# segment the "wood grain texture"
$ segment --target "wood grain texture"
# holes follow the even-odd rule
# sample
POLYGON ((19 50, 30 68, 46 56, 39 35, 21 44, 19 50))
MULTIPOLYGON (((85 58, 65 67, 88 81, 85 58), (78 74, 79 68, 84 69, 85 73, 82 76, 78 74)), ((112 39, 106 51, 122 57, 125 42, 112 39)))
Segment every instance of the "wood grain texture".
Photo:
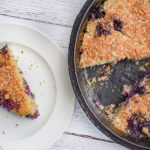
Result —
POLYGON ((73 133, 87 135, 98 138, 107 140, 111 140, 110 139, 97 129, 87 117, 81 108, 78 102, 76 100, 75 108, 72 119, 67 129, 68 132, 73 133))
POLYGON ((71 27, 73 24, 75 18, 86 0, 13 0, 13 3, 12 0, 0 0, 0 14, 4 14, 10 16, 19 17, 27 19, 33 19, 33 20, 42 22, 46 23, 50 23, 67 27, 71 27))
MULTIPOLYGON (((0 22, 7 22, 20 23, 28 25, 42 32, 43 32, 60 46, 64 55, 67 56, 70 36, 71 31, 73 23, 76 17, 86 0, 12 0, 0 0, 0 22)), ((125 150, 127 149, 115 143, 101 132, 90 122, 77 102, 76 103, 74 113, 71 121, 68 127, 61 138, 53 147, 47 150, 102 150, 100 149, 109 150, 109 149, 116 150, 125 150)))
POLYGON ((47 150, 127 150, 127 148, 126 148, 114 143, 110 143, 102 141, 89 139, 88 138, 78 137, 77 136, 64 134, 61 138, 62 139, 58 140, 56 144, 49 149, 47 150))

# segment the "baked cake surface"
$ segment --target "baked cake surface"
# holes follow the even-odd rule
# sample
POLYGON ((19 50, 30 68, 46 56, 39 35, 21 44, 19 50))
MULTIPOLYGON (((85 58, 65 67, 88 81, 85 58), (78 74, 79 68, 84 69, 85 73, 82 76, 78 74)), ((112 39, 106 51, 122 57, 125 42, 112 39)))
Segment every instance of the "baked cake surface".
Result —
POLYGON ((80 67, 84 67, 97 65, 112 62, 116 62, 122 59, 138 59, 150 57, 150 1, 148 0, 139 1, 135 0, 107 0, 104 4, 103 8, 99 8, 98 12, 92 13, 92 19, 88 22, 86 32, 84 35, 83 40, 80 51, 81 51, 80 63, 80 67))
POLYGON ((14 57, 11 50, 6 46, 1 49, 0 50, 0 105, 8 110, 17 114, 24 117, 29 117, 33 119, 38 117, 39 115, 37 108, 37 106, 33 98, 34 97, 31 91, 30 92, 30 88, 26 81, 22 75, 20 70, 17 65, 17 62, 14 57))

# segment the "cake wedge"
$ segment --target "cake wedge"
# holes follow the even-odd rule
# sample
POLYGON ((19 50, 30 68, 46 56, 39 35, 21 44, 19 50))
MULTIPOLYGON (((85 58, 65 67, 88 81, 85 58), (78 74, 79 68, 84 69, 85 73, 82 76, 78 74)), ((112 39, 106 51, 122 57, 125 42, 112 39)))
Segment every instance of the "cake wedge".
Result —
POLYGON ((7 110, 15 113, 23 117, 33 118, 31 119, 33 119, 38 117, 39 115, 38 108, 37 110, 37 105, 35 102, 33 93, 31 91, 29 86, 27 82, 24 78, 19 68, 12 52, 6 45, 1 49, 0 50, 0 106, 7 109, 7 110))

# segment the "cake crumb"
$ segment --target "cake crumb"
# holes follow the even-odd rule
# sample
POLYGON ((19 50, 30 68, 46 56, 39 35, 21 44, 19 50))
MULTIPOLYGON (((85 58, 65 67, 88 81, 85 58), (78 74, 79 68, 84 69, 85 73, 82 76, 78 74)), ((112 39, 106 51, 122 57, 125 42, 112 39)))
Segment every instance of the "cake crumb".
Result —
POLYGON ((5 133, 5 131, 2 131, 3 136, 5 133))
POLYGON ((140 70, 142 71, 146 71, 145 67, 144 66, 140 66, 140 70))
POLYGON ((90 81, 88 79, 87 81, 87 85, 90 87, 92 85, 90 81))
POLYGON ((131 91, 132 87, 131 85, 123 85, 123 93, 127 92, 128 93, 131 91))
POLYGON ((92 82, 95 83, 96 83, 96 77, 94 77, 93 79, 92 77, 92 82))
POLYGON ((139 61, 138 61, 134 64, 139 65, 139 61))
POLYGON ((33 66, 33 64, 30 64, 29 69, 30 70, 32 70, 33 66))
POLYGON ((143 127, 142 130, 143 133, 148 134, 148 128, 147 127, 143 127))
POLYGON ((100 104, 99 107, 101 110, 104 110, 104 106, 100 104))
POLYGON ((103 84, 105 83, 101 83, 101 86, 105 85, 103 84))
POLYGON ((90 87, 89 92, 92 92, 93 90, 93 88, 91 88, 90 87))
POLYGON ((10 99, 9 98, 9 94, 6 94, 5 97, 6 100, 10 99))

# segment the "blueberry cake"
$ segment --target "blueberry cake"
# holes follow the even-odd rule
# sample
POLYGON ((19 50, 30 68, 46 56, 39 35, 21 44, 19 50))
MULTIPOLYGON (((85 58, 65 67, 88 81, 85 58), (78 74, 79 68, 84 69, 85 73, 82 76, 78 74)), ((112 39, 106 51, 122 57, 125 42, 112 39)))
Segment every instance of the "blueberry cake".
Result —
MULTIPOLYGON (((84 34, 80 50, 80 60, 79 65, 81 68, 98 65, 109 63, 115 63, 125 59, 139 60, 150 57, 150 0, 105 0, 101 6, 97 6, 92 10, 91 15, 87 24, 86 30, 84 34)), ((116 108, 112 105, 109 107, 111 111, 108 114, 109 119, 111 119, 115 127, 122 131, 126 133, 130 133, 136 136, 143 137, 150 137, 150 76, 145 76, 142 80, 138 82, 138 86, 136 82, 135 86, 130 88, 125 94, 128 97, 126 101, 122 103, 116 108)))
POLYGON ((80 51, 81 52, 80 61, 80 67, 84 67, 98 65, 107 63, 112 62, 116 62, 122 59, 137 59, 146 58, 150 56, 150 0, 137 1, 139 0, 106 0, 102 7, 96 8, 93 10, 91 19, 88 22, 86 31, 84 35, 80 51))
POLYGON ((0 106, 7 109, 7 110, 15 113, 19 115, 24 117, 28 117, 33 119, 38 117, 39 116, 39 112, 38 111, 37 106, 34 100, 34 96, 30 89, 29 85, 28 84, 22 75, 22 73, 18 67, 17 64, 17 62, 14 57, 11 50, 6 46, 5 46, 1 49, 0 50, 0 106))
POLYGON ((120 104, 120 105, 116 110, 115 108, 115 112, 111 113, 108 115, 113 122, 114 125, 123 132, 130 133, 138 137, 150 137, 150 75, 146 75, 138 84, 135 89, 133 88, 126 93, 128 95, 128 99, 124 102, 120 104))

